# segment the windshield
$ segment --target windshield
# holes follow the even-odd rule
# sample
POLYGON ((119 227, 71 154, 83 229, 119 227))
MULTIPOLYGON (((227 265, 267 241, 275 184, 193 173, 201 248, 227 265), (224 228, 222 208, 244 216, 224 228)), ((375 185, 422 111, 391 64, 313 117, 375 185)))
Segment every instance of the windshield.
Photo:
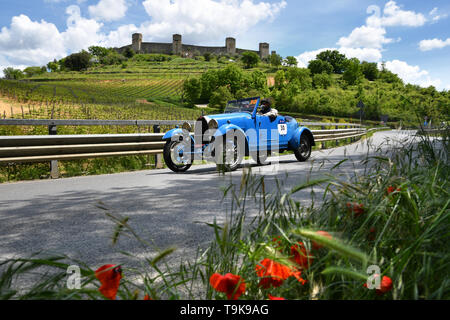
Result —
POLYGON ((232 101, 228 102, 227 106, 225 109, 224 113, 234 113, 245 112, 250 113, 252 114, 255 108, 259 103, 260 98, 258 97, 256 98, 251 98, 239 100, 232 101))

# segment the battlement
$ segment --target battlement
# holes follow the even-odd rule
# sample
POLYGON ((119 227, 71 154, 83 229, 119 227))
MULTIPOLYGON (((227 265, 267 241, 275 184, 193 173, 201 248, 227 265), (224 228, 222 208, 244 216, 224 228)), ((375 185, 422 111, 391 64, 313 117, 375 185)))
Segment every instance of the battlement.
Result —
POLYGON ((239 55, 246 51, 251 51, 257 53, 261 59, 269 58, 270 46, 268 43, 259 43, 259 51, 240 49, 236 47, 236 39, 230 37, 226 38, 224 47, 220 47, 202 46, 183 44, 182 39, 182 35, 178 34, 173 34, 172 43, 163 43, 143 42, 143 35, 139 33, 132 34, 132 43, 133 44, 116 49, 119 53, 123 53, 128 48, 130 48, 137 53, 160 54, 172 54, 187 57, 193 56, 195 54, 203 54, 208 53, 220 55, 220 54, 239 55))

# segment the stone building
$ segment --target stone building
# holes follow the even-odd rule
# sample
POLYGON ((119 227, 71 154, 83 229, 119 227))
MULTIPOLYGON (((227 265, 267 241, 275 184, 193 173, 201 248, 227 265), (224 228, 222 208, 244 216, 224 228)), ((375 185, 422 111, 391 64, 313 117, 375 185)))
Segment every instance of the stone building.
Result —
POLYGON ((239 55, 247 51, 251 51, 257 53, 261 59, 268 58, 270 54, 270 47, 268 43, 259 43, 259 51, 242 49, 236 47, 236 38, 226 38, 224 47, 201 46, 193 45, 183 44, 182 40, 182 36, 178 34, 174 34, 172 43, 143 42, 143 36, 139 33, 132 34, 132 43, 133 44, 116 49, 119 53, 123 53, 128 48, 130 48, 137 53, 158 54, 171 54, 185 56, 187 57, 196 54, 202 54, 209 53, 218 55, 222 54, 235 55, 239 55))

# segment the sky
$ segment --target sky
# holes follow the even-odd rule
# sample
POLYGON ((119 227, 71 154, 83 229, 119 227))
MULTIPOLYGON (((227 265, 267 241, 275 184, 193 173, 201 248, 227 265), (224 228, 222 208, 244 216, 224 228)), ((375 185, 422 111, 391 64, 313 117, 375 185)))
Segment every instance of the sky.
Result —
POLYGON ((131 33, 142 32, 144 42, 171 42, 172 34, 178 33, 183 35, 183 42, 187 44, 225 46, 225 37, 236 37, 238 48, 258 50, 259 42, 270 42, 270 48, 284 57, 296 56, 300 67, 305 67, 321 50, 336 49, 345 54, 348 58, 355 57, 363 61, 385 63, 386 68, 399 75, 405 82, 427 87, 432 85, 441 90, 450 90, 450 1, 446 0, 317 0, 311 1, 295 0, 0 0, 0 78, 4 67, 23 68, 30 66, 41 66, 93 45, 120 47, 131 43, 131 33))

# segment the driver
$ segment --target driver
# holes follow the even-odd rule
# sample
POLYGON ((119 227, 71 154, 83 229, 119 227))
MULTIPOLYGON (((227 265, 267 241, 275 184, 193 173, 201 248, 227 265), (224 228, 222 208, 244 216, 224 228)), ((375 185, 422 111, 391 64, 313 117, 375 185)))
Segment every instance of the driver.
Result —
POLYGON ((277 118, 278 114, 278 112, 276 109, 272 109, 270 100, 266 99, 265 99, 261 101, 261 109, 259 113, 257 114, 270 117, 271 121, 273 121, 277 118))

